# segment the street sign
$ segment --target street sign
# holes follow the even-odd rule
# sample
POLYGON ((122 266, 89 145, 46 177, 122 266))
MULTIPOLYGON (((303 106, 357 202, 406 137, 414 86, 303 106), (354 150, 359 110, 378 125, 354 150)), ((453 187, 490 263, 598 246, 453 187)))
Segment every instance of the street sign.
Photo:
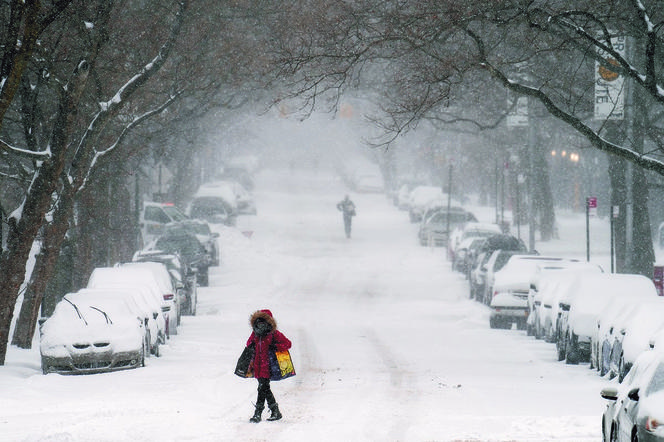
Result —
POLYGON ((588 197, 587 200, 587 204, 588 212, 589 216, 597 216, 597 197, 588 197))

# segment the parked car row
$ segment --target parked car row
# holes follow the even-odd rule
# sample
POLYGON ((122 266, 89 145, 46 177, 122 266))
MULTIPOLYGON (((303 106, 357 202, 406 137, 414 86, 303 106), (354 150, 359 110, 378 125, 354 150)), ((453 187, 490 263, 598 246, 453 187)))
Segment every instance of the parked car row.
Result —
POLYGON ((93 269, 86 288, 73 293, 69 293, 58 303, 52 316, 41 323, 40 330, 41 339, 40 348, 43 373, 79 374, 114 371, 144 366, 146 357, 160 355, 160 347, 173 335, 177 334, 182 315, 196 315, 197 285, 207 286, 209 281, 209 267, 219 265, 221 256, 216 233, 212 233, 206 221, 188 219, 172 205, 147 204, 145 208, 154 209, 152 220, 169 212, 172 216, 162 218, 158 228, 150 231, 155 238, 143 249, 135 253, 131 262, 93 269))

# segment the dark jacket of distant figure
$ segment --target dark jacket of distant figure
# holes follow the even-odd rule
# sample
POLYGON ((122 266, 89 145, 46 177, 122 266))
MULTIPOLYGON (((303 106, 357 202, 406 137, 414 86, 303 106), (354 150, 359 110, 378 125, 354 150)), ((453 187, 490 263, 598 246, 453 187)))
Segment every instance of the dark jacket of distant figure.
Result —
POLYGON ((343 200, 341 201, 337 204, 337 209, 343 212, 344 219, 345 218, 349 218, 356 215, 355 207, 354 203, 350 200, 348 196, 343 200))
POLYGON ((260 335, 253 331, 247 342, 246 346, 255 345, 255 354, 253 364, 253 369, 254 377, 258 379, 263 378, 270 379, 269 354, 270 345, 278 351, 283 351, 291 348, 291 341, 277 329, 277 324, 270 310, 265 309, 254 312, 250 318, 250 323, 253 329, 258 320, 261 319, 270 327, 268 331, 260 335))

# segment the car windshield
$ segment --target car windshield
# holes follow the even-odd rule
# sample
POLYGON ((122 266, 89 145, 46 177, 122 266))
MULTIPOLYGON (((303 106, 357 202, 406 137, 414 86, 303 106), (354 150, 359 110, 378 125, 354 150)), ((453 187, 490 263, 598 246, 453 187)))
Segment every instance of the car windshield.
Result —
POLYGON ((448 217, 449 214, 449 222, 453 225, 465 222, 467 218, 465 213, 459 212, 448 213, 446 212, 439 212, 433 215, 432 215, 429 222, 439 224, 447 223, 448 217))
POLYGON ((163 206, 163 209, 165 213, 167 213, 170 218, 175 221, 183 221, 187 219, 187 217, 178 209, 174 206, 163 206))
POLYGON ((497 271, 503 268, 509 260, 514 253, 504 252, 499 252, 496 258, 494 265, 494 271, 497 271))

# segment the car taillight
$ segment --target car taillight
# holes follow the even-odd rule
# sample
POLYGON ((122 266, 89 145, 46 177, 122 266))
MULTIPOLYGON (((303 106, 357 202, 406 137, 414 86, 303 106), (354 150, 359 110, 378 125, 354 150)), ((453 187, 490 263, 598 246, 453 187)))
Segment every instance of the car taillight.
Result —
POLYGON ((649 416, 646 420, 645 425, 645 429, 648 431, 653 432, 657 430, 657 429, 663 424, 654 418, 650 417, 649 416))
POLYGON ((163 294, 163 299, 169 301, 173 299, 174 298, 174 294, 165 294, 164 296, 163 294))

